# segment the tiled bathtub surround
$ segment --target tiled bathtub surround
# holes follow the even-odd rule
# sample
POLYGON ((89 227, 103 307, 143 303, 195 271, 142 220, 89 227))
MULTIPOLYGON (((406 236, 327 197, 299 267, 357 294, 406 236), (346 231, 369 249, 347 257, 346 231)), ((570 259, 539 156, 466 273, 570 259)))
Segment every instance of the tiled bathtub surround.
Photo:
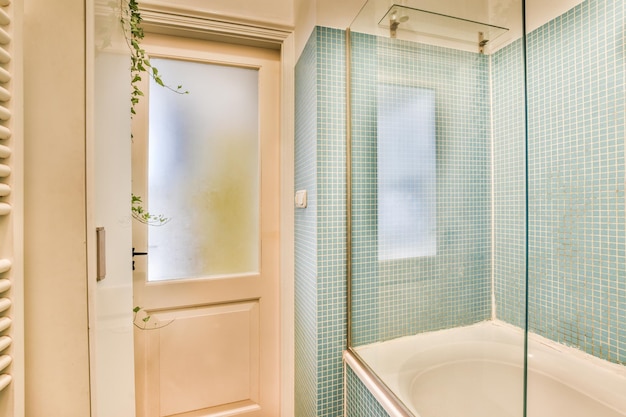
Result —
POLYGON ((598 357, 626 364, 626 255, 625 164, 624 155, 625 133, 625 5, 624 0, 589 0, 535 31, 528 37, 529 137, 530 288, 529 319, 532 330, 554 340, 578 347, 598 357))
MULTIPOLYGON (((489 72, 489 57, 478 54, 356 33, 352 33, 352 51, 351 76, 352 80, 353 238, 353 345, 360 345, 421 332, 469 324, 491 318, 491 252, 489 72), (381 99, 376 86, 399 85, 431 91, 435 97, 436 189, 431 197, 436 205, 436 254, 389 260, 379 259, 378 215, 381 169, 378 164, 378 141, 382 132, 376 127, 379 120, 377 101, 381 99)), ((411 154, 415 164, 423 163, 417 154, 411 154)), ((418 139, 410 136, 407 141, 418 139)))
MULTIPOLYGON (((529 257, 529 329, 547 338, 576 347, 601 358, 626 364, 626 199, 624 195, 625 173, 624 145, 625 141, 625 8, 623 0, 588 0, 528 35, 529 257)), ((509 72, 506 68, 517 68, 522 44, 518 42, 496 53, 493 58, 495 197, 495 273, 498 317, 518 325, 523 325, 523 271, 519 262, 525 239, 520 223, 519 202, 524 200, 523 177, 523 157, 519 156, 519 137, 524 133, 519 117, 523 108, 518 101, 512 104, 510 91, 517 91, 522 86, 518 71, 509 72)))
MULTIPOLYGON (((523 66, 521 39, 488 57, 373 37, 353 33, 353 115, 353 207, 354 343, 361 344, 438 328, 456 326, 491 318, 492 277, 496 318, 523 327, 526 250, 523 66), (437 255, 431 258, 378 262, 376 245, 377 205, 376 196, 377 134, 375 93, 379 75, 392 82, 394 72, 403 83, 436 90, 437 122, 437 255)), ((528 35, 529 267, 529 328, 540 335, 581 349, 612 362, 626 363, 626 291, 625 102, 625 8, 623 0, 588 0, 528 35)), ((309 208, 296 211, 296 356, 297 416, 341 416, 341 356, 345 335, 345 165, 343 32, 317 27, 298 65, 297 82, 296 187, 309 189, 309 208)), ((359 390, 349 383, 348 395, 359 390)))
POLYGON ((496 304, 496 316, 500 319, 523 328, 525 323, 526 236, 526 207, 525 128, 524 73, 523 48, 522 38, 492 55, 492 115, 493 137, 493 226, 494 233, 493 252, 494 291, 496 304))
POLYGON ((346 399, 346 417, 389 417, 389 415, 373 396, 352 369, 347 365, 345 369, 346 399))
POLYGON ((317 115, 317 62, 316 37, 312 37, 300 58, 296 69, 295 124, 296 128, 295 155, 296 174, 295 181, 296 189, 306 189, 308 193, 307 199, 308 209, 295 211, 295 225, 297 232, 295 236, 295 320, 296 324, 295 329, 295 376, 296 416, 316 416, 317 396, 317 356, 318 352, 317 303, 317 260, 318 256, 317 241, 317 206, 316 169, 317 153, 316 149, 317 115))
POLYGON ((345 35, 343 31, 316 27, 296 67, 296 114, 295 187, 308 190, 308 208, 296 210, 295 225, 296 279, 296 327, 295 356, 296 412, 296 416, 335 417, 343 415, 343 380, 342 353, 346 346, 346 186, 345 59, 345 35))

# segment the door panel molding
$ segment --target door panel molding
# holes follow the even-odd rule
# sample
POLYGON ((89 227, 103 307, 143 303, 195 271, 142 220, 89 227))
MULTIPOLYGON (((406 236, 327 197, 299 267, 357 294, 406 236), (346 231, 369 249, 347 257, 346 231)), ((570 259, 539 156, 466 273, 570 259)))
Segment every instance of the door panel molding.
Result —
POLYGON ((147 311, 157 323, 164 323, 156 330, 140 332, 145 344, 145 367, 148 371, 145 390, 151 400, 149 406, 154 409, 152 414, 166 416, 179 414, 190 408, 209 414, 228 410, 234 415, 261 409, 258 403, 260 395, 259 355, 260 339, 260 306, 257 300, 151 312, 147 311), (185 383, 186 376, 199 368, 205 376, 203 383, 190 386, 185 383), (184 339, 191 341, 181 346, 176 342, 184 339), (229 398, 228 405, 222 405, 223 398, 229 398), (226 375, 226 378, 216 378, 215 375, 226 375), (195 358, 194 362, 189 363, 188 358, 195 358))
MULTIPOLYGON (((260 235, 262 242, 261 274, 247 274, 219 278, 211 277, 146 283, 144 258, 136 260, 135 283, 135 303, 163 323, 174 322, 163 327, 136 331, 138 416, 194 415, 201 410, 212 413, 219 408, 229 415, 245 414, 251 417, 266 417, 278 415, 281 397, 280 298, 280 204, 280 124, 278 119, 279 57, 276 50, 250 51, 255 48, 231 44, 227 47, 214 42, 152 34, 146 37, 144 45, 150 55, 156 54, 175 59, 186 58, 192 61, 214 62, 228 55, 225 49, 233 49, 231 60, 239 62, 238 53, 243 62, 259 63, 259 96, 265 105, 259 108, 261 146, 260 151, 261 164, 260 235), (223 404, 214 403, 216 393, 221 393, 223 404), (183 342, 175 346, 168 344, 171 340, 183 342), (220 373, 229 378, 215 379, 220 373)), ((143 165, 138 163, 133 185, 139 191, 144 188, 143 165)), ((146 133, 138 130, 135 135, 135 148, 141 154, 146 133)), ((144 245, 145 236, 138 229, 135 244, 144 245)))
POLYGON ((226 17, 222 15, 185 10, 169 6, 148 4, 142 2, 141 7, 144 26, 146 33, 175 34, 192 38, 206 39, 246 44, 281 50, 280 98, 281 104, 280 194, 280 237, 281 257, 280 261, 281 359, 280 373, 281 377, 281 416, 290 417, 294 415, 294 382, 293 378, 294 362, 294 259, 294 213, 292 205, 292 195, 294 187, 294 122, 293 117, 295 105, 294 101, 295 87, 294 70, 296 58, 296 45, 293 25, 277 25, 263 21, 256 21, 226 17))

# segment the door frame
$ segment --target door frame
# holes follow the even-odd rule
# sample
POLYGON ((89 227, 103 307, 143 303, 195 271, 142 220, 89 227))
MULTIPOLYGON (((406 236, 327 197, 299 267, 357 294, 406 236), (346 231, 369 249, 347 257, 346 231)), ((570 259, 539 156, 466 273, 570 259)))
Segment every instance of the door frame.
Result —
MULTIPOLYGON (((295 113, 294 95, 295 39, 293 27, 248 19, 229 17, 207 12, 166 5, 142 4, 140 10, 143 21, 142 26, 146 33, 163 34, 234 43, 280 50, 280 86, 281 90, 280 103, 280 266, 280 346, 281 350, 280 377, 280 414, 284 417, 292 417, 294 413, 294 254, 294 212, 292 202, 294 183, 294 118, 289 116, 295 113)), ((90 350, 94 348, 93 339, 93 330, 97 325, 92 314, 94 310, 94 290, 96 286, 95 251, 94 236, 89 236, 88 241, 88 265, 90 350)), ((91 403, 91 416, 96 416, 96 402, 106 400, 96 398, 95 378, 92 374, 90 379, 91 403)), ((93 178, 93 153, 87 152, 87 177, 93 178)), ((87 230, 95 230, 94 219, 87 211, 87 230)), ((87 205, 93 210, 93 191, 87 189, 87 205)), ((87 61, 87 75, 92 74, 89 68, 93 69, 93 62, 87 61)), ((88 100, 87 118, 94 115, 88 100)), ((89 148, 93 137, 87 139, 89 148)), ((93 360, 90 367, 95 370, 93 360)), ((129 254, 128 262, 132 261, 129 254)))
POLYGON ((251 20, 233 18, 166 5, 141 5, 142 24, 146 32, 158 34, 175 35, 276 49, 281 51, 280 63, 281 67, 280 82, 281 93, 280 102, 280 264, 280 345, 281 349, 280 392, 280 409, 282 417, 292 417, 294 412, 294 237, 294 212, 292 202, 294 183, 294 119, 290 116, 295 112, 294 95, 295 40, 292 27, 277 25, 269 26, 265 23, 251 20))
POLYGON ((295 50, 293 27, 266 24, 249 20, 228 18, 209 13, 183 9, 179 7, 163 5, 142 5, 141 13, 145 32, 169 35, 173 35, 235 43, 281 50, 280 98, 281 102, 280 117, 280 289, 280 338, 281 354, 280 403, 282 417, 291 417, 294 412, 294 275, 294 216, 293 203, 294 175, 294 120, 289 115, 294 114, 295 105, 294 100, 295 89, 294 82, 295 50))

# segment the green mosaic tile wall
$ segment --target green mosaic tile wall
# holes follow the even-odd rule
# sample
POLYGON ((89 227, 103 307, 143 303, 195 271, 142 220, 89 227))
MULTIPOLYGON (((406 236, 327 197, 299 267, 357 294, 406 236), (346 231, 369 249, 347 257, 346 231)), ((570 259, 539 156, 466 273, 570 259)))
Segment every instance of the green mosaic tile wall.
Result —
POLYGON ((317 381, 318 332, 317 325, 317 268, 318 250, 316 242, 318 237, 317 226, 317 154, 316 145, 317 123, 317 48, 316 37, 312 36, 305 48, 295 68, 296 87, 295 92, 295 190, 306 189, 308 193, 308 209, 295 211, 295 337, 295 414, 299 417, 317 417, 317 381))
POLYGON ((532 330, 556 341, 575 346, 603 359, 626 364, 626 240, 625 157, 624 153, 626 104, 625 83, 625 5, 623 0, 588 0, 535 31, 528 36, 529 140, 529 292, 529 323, 532 330))
POLYGON ((346 348, 347 328, 346 299, 347 295, 346 276, 347 255, 346 246, 346 138, 345 33, 339 30, 319 27, 316 30, 318 46, 318 134, 317 138, 318 224, 318 310, 317 314, 318 328, 318 388, 319 392, 318 417, 343 415, 343 379, 342 352, 346 348))
POLYGON ((525 215, 526 181, 525 158, 525 120, 523 43, 521 38, 492 55, 492 86, 493 166, 493 223, 494 237, 493 248, 494 256, 493 260, 494 288, 496 304, 496 317, 519 327, 524 327, 525 316, 526 245, 525 238, 526 222, 525 215))
POLYGON ((346 366, 345 374, 346 384, 346 417, 388 417, 389 415, 378 402, 350 367, 346 366))
MULTIPOLYGON (((357 344, 490 318, 491 266, 496 290, 496 317, 520 326, 524 325, 524 155, 523 84, 521 40, 492 55, 492 106, 489 114, 488 65, 477 58, 458 52, 363 36, 353 51, 355 62, 364 69, 353 77, 363 92, 354 97, 354 208, 362 215, 354 217, 354 238, 364 244, 355 246, 355 303, 368 305, 354 310, 357 344), (438 208, 438 255, 443 263, 432 260, 395 261, 381 268, 375 252, 376 181, 375 112, 374 89, 382 60, 406 72, 399 79, 439 90, 452 80, 463 93, 459 102, 445 103, 446 96, 438 93, 437 123, 446 127, 437 132, 437 141, 449 141, 437 149, 438 208), (466 64, 447 69, 436 66, 451 58, 466 64), (490 241, 492 229, 494 238, 492 266, 490 241), (494 153, 492 179, 490 160, 491 145, 494 153), (412 61, 422 59, 429 61, 417 67, 412 61), (445 112, 452 107, 458 120, 445 112), (469 93, 475 101, 462 103, 469 93), (494 132, 488 131, 491 114, 494 132), (440 82, 430 71, 442 74, 440 82)), ((625 149, 626 90, 624 2, 620 0, 588 0, 528 36, 530 259, 530 330, 614 362, 626 363, 626 246, 625 149)), ((306 273, 296 271, 296 286, 308 307, 296 325, 309 330, 299 333, 300 356, 311 363, 297 366, 314 370, 316 381, 306 371, 299 374, 310 391, 316 410, 307 409, 296 415, 341 415, 341 356, 345 335, 345 263, 343 185, 344 168, 343 31, 317 27, 310 45, 315 56, 315 74, 306 76, 317 85, 304 112, 316 120, 315 132, 298 133, 297 141, 315 142, 315 151, 301 149, 302 159, 296 162, 296 172, 315 173, 316 196, 314 222, 306 240, 313 238, 316 246, 297 253, 296 263, 308 262, 306 273)), ((297 231, 305 217, 297 212, 297 231)), ((351 384, 348 376, 349 391, 361 392, 351 384)))
POLYGON ((489 318, 491 314, 491 224, 489 58, 484 55, 356 33, 352 33, 352 51, 353 207, 353 343, 360 345, 426 331, 471 324, 489 318), (377 134, 377 86, 382 83, 419 87, 434 92, 436 128, 436 256, 425 256, 387 261, 379 259, 377 227, 378 223, 377 134))
MULTIPOLYGON (((529 247, 529 327, 531 331, 613 362, 626 363, 626 263, 625 160, 624 151, 625 129, 624 1, 619 0, 588 0, 528 35, 529 247)), ((521 220, 524 197, 523 176, 523 97, 512 97, 510 93, 524 87, 520 76, 521 42, 516 42, 493 56, 494 87, 495 231, 495 272, 497 317, 520 326, 524 324, 523 285, 523 268, 524 228, 521 220)))
POLYGON ((318 26, 314 31, 296 67, 296 142, 295 189, 307 189, 309 198, 307 209, 296 209, 295 225, 296 235, 296 283, 296 416, 337 417, 343 415, 343 380, 342 353, 346 346, 346 195, 345 64, 345 32, 318 26))

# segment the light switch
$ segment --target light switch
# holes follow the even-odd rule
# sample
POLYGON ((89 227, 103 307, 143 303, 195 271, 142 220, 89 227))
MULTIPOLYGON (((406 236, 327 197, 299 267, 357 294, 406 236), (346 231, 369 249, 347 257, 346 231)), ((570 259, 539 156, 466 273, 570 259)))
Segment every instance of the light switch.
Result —
POLYGON ((298 208, 306 208, 307 206, 307 190, 297 190, 295 196, 295 207, 298 208))

